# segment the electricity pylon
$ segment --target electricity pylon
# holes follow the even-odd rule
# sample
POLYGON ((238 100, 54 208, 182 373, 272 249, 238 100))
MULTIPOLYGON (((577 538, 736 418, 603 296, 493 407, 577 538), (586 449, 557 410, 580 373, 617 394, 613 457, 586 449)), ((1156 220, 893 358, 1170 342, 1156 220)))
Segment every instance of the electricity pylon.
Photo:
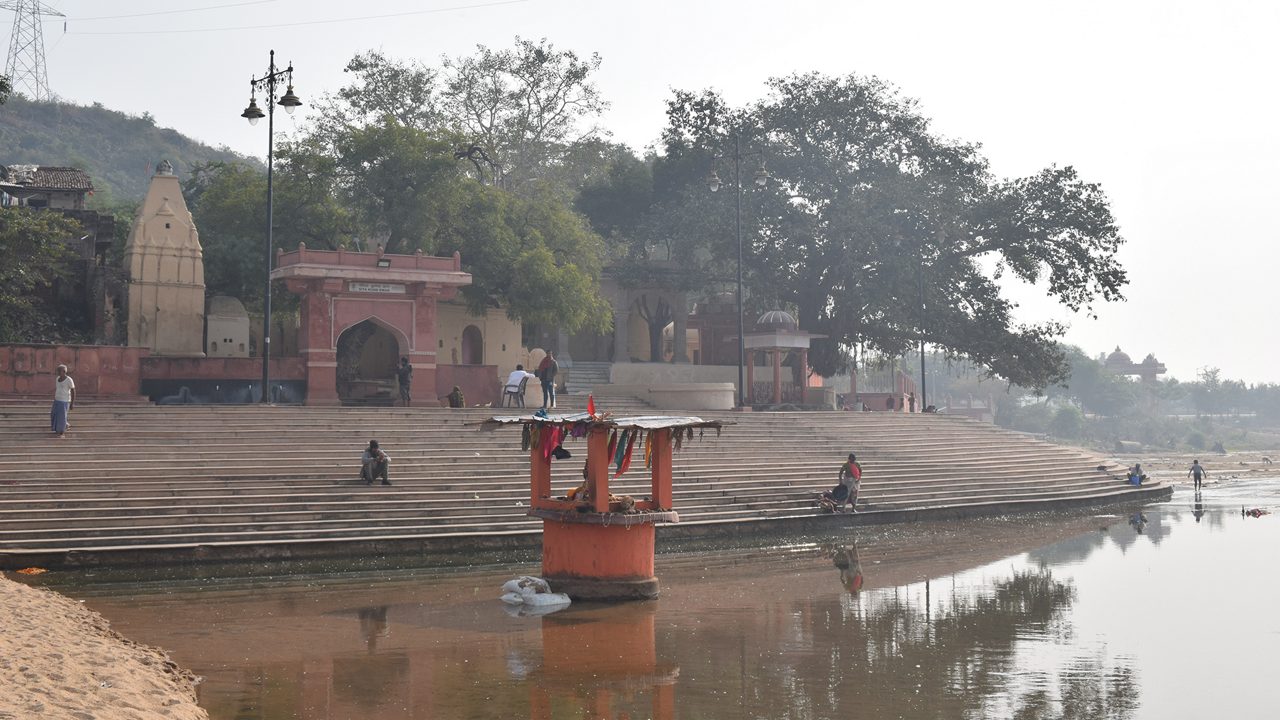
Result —
POLYGON ((13 25, 5 71, 15 92, 21 92, 36 101, 46 101, 52 99, 48 83, 44 55, 44 46, 41 15, 64 17, 61 13, 36 0, 0 0, 0 9, 14 9, 13 25))

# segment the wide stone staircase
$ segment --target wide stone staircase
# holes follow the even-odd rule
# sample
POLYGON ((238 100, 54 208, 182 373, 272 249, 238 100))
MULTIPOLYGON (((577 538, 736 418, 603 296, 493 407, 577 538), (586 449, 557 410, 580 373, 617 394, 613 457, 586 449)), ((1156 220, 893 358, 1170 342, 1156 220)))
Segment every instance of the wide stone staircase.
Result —
POLYGON ((608 385, 611 380, 611 362, 574 362, 572 366, 562 366, 561 371, 566 375, 565 380, 566 394, 577 395, 584 395, 590 393, 593 387, 600 385, 608 385))
MULTIPOLYGON (((63 440, 50 436, 46 404, 0 405, 0 569, 86 557, 108 563, 113 555, 155 553, 156 560, 194 550, 234 558, 238 549, 324 548, 331 556, 361 548, 460 543, 506 536, 528 542, 540 532, 541 521, 528 517, 528 460, 515 427, 482 432, 475 424, 503 409, 79 405, 71 416, 73 426, 63 440), (365 487, 358 479, 358 456, 369 438, 377 438, 392 458, 390 487, 365 487)), ((815 494, 832 486, 845 454, 856 450, 865 470, 860 513, 846 522, 912 518, 918 511, 936 516, 1043 508, 1048 504, 1141 500, 1169 491, 1161 482, 1134 489, 1119 478, 1123 469, 1077 451, 953 416, 864 413, 724 413, 697 413, 735 423, 685 442, 674 460, 674 504, 682 521, 658 531, 694 534, 764 521, 827 522, 845 518, 816 519, 815 494)), ((578 484, 585 443, 576 439, 565 446, 578 457, 553 464, 553 487, 559 494, 578 484)), ((648 475, 640 462, 612 488, 641 498, 648 493, 648 475)), ((656 412, 637 399, 607 398, 596 405, 619 416, 656 412)), ((567 413, 586 404, 584 397, 565 397, 559 409, 567 413)))

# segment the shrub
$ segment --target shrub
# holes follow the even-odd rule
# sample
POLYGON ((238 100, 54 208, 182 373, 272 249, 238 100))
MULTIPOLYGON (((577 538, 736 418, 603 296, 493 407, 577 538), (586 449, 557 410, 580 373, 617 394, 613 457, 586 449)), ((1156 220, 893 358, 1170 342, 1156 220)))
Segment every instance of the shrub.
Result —
POLYGON ((1078 409, 1072 406, 1065 406, 1058 409, 1049 424, 1049 431, 1055 436, 1070 439, 1075 439, 1080 437, 1084 422, 1082 415, 1078 409))

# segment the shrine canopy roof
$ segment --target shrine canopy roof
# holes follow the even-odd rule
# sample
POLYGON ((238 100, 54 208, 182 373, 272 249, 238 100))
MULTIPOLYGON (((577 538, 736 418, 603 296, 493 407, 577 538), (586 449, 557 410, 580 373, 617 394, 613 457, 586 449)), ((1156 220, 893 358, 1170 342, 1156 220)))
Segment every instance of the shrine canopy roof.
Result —
POLYGON ((716 420, 707 420, 694 416, 646 416, 614 417, 607 415, 592 415, 586 412, 566 414, 537 414, 502 416, 495 416, 480 423, 483 429, 495 429, 500 425, 521 424, 569 425, 587 424, 592 427, 651 430, 664 429, 709 428, 719 428, 732 423, 716 420))

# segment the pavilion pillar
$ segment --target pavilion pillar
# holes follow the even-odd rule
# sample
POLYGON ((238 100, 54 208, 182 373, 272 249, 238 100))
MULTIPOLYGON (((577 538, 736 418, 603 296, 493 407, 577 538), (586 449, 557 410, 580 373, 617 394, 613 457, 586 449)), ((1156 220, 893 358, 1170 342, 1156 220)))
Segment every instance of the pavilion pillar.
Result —
POLYGON ((800 404, 803 405, 807 403, 807 393, 809 369, 807 358, 808 349, 799 349, 799 355, 800 383, 800 404))
POLYGON ((781 388, 782 376, 781 372, 782 362, 782 349, 775 349, 772 351, 773 357, 773 389, 772 398, 773 404, 777 405, 781 403, 781 388))
POLYGON ((675 296, 672 309, 673 315, 673 363, 690 363, 687 351, 687 322, 688 318, 687 305, 687 296, 682 292, 675 296))
POLYGON ((859 373, 856 349, 851 362, 850 375, 850 393, 851 399, 846 398, 846 405, 855 411, 861 411, 861 402, 859 398, 858 385, 858 371, 859 373))
POLYGON ((748 351, 745 358, 746 366, 746 388, 741 389, 742 396, 746 398, 746 403, 749 405, 754 404, 754 377, 755 355, 755 351, 748 351))
POLYGON ((556 353, 556 359, 559 365, 567 368, 572 366, 572 359, 570 353, 570 335, 560 326, 557 330, 556 353))

